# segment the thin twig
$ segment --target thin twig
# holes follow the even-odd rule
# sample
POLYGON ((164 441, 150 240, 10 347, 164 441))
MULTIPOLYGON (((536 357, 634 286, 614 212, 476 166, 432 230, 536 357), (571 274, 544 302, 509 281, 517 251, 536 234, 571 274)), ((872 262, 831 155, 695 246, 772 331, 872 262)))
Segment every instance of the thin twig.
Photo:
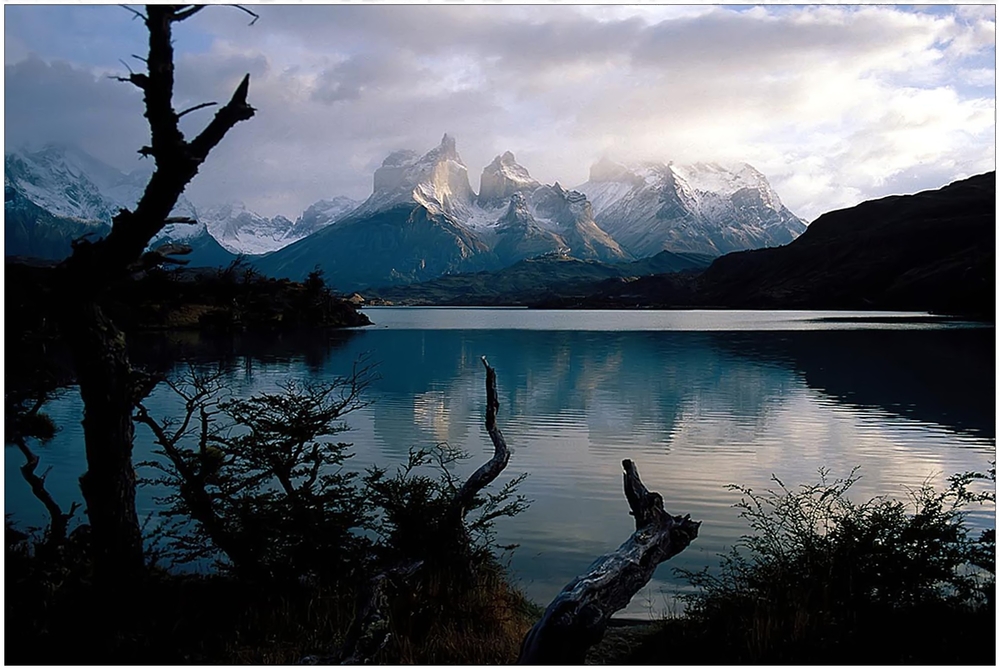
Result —
POLYGON ((193 5, 185 9, 176 11, 171 18, 171 21, 175 22, 179 22, 184 20, 195 14, 205 8, 207 5, 193 5))
POLYGON ((142 19, 144 21, 148 20, 147 19, 146 15, 126 5, 119 5, 123 8, 135 15, 133 19, 137 17, 142 19))
POLYGON ((189 113, 206 107, 213 106, 219 104, 216 102, 206 102, 189 108, 177 114, 178 119, 189 113))
POLYGON ((250 10, 242 5, 234 5, 234 7, 254 17, 252 21, 250 22, 250 26, 254 25, 259 18, 259 15, 250 10))

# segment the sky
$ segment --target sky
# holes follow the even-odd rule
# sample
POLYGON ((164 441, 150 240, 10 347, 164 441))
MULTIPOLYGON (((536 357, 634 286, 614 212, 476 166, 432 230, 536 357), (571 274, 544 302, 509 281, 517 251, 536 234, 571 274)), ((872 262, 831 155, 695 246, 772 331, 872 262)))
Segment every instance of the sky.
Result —
MULTIPOLYGON (((245 72, 251 75, 249 100, 258 114, 235 128, 214 151, 186 192, 197 207, 237 200, 266 216, 298 217, 312 202, 341 194, 361 200, 371 194, 373 172, 390 152, 404 148, 424 153, 452 134, 476 191, 483 166, 507 150, 541 182, 573 187, 587 181, 591 164, 604 157, 621 162, 748 162, 766 175, 786 206, 805 220, 876 197, 933 188, 995 168, 995 7, 991 5, 861 6, 408 4, 288 5, 249 5, 261 18, 249 26, 250 16, 233 7, 212 7, 175 26, 176 82, 174 106, 178 111, 205 101, 225 102, 245 72)), ((149 139, 139 90, 110 77, 143 68, 147 34, 140 20, 118 5, 6 5, 4 9, 4 151, 54 142, 74 144, 125 172, 145 166, 136 152, 149 139)), ((211 108, 185 115, 181 128, 192 138, 214 113, 211 108)))

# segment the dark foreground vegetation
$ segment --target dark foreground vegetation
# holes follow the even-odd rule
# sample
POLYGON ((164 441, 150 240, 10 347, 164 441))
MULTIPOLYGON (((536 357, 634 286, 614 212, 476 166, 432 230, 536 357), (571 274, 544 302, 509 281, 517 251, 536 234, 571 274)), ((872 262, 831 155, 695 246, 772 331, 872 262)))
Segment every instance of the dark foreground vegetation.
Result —
MULTIPOLYGON (((187 399, 188 414, 163 423, 140 408, 137 416, 160 446, 157 461, 141 465, 145 485, 159 484, 164 515, 146 525, 146 573, 125 593, 110 592, 95 577, 87 525, 24 534, 7 524, 5 557, 5 662, 14 664, 353 663, 489 664, 515 662, 542 610, 512 587, 492 531, 496 519, 531 511, 516 490, 521 477, 513 477, 496 491, 480 490, 463 517, 454 506, 465 485, 453 472, 462 456, 444 446, 412 452, 409 462, 392 471, 376 467, 354 475, 337 468, 351 455, 346 444, 318 440, 338 435, 343 414, 362 406, 366 369, 333 387, 287 387, 280 393, 226 401, 210 377, 189 377, 174 384, 187 399), (212 566, 206 574, 184 574, 184 565, 212 566)), ((995 506, 995 473, 955 475, 946 491, 916 490, 908 503, 881 498, 855 503, 848 494, 855 477, 810 485, 760 492, 738 487, 748 535, 717 565, 683 575, 694 587, 683 614, 644 626, 614 627, 587 655, 588 662, 624 664, 876 663, 938 664, 995 663, 995 530, 971 531, 965 517, 970 510, 995 506)))
POLYGON ((720 567, 684 575, 697 590, 685 597, 687 607, 684 616, 668 619, 624 656, 622 663, 664 663, 664 649, 671 649, 673 662, 689 664, 995 664, 995 529, 972 532, 963 518, 972 506, 987 504, 995 510, 995 468, 988 476, 969 473, 952 477, 945 492, 924 488, 913 493, 909 504, 880 497, 860 503, 849 500, 848 490, 856 477, 791 488, 776 480, 776 491, 760 492, 735 486, 743 495, 739 508, 751 532, 723 558, 720 567), (987 478, 986 487, 973 487, 987 478))
MULTIPOLYGON (((105 312, 125 331, 176 329, 196 329, 220 332, 267 331, 307 328, 334 328, 369 325, 371 321, 352 304, 334 295, 326 285, 321 272, 313 272, 303 283, 264 277, 239 258, 224 268, 169 269, 153 268, 109 287, 104 303, 105 312)), ((9 321, 8 334, 29 331, 56 340, 59 336, 58 302, 53 298, 59 289, 56 268, 51 265, 6 259, 5 268, 6 281, 5 312, 9 321)))

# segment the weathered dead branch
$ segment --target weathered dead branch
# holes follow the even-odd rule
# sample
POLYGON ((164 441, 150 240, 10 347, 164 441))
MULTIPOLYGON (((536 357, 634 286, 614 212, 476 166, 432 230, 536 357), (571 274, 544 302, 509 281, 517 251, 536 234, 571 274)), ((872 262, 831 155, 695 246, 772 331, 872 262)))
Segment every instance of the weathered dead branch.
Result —
MULTIPOLYGON (((387 589, 410 577, 423 565, 423 561, 412 561, 399 564, 373 577, 358 595, 354 621, 346 634, 344 644, 339 654, 338 663, 349 665, 371 663, 377 653, 385 647, 391 636, 391 631, 388 618, 389 594, 387 589)), ((327 663, 333 659, 326 659, 327 663)))
POLYGON ((697 535, 700 522, 691 521, 689 517, 672 516, 664 510, 662 496, 647 489, 640 479, 634 463, 627 459, 623 461, 624 475, 624 491, 636 523, 636 529, 632 536, 614 552, 601 557, 593 563, 587 573, 574 579, 559 593, 524 639, 518 662, 522 664, 582 664, 587 650, 601 639, 613 613, 626 606, 631 599, 651 578, 658 565, 684 550, 697 535))
POLYGON ((478 468, 466 481, 456 494, 450 506, 449 515, 454 525, 461 525, 477 494, 496 479, 509 463, 510 453, 502 433, 496 424, 496 417, 499 405, 496 383, 496 371, 489 364, 484 355, 481 359, 486 371, 486 383, 487 409, 485 425, 494 447, 494 453, 491 459, 478 468))
MULTIPOLYGON (((373 577, 359 593, 355 617, 338 658, 342 664, 371 663, 375 655, 388 643, 391 633, 388 620, 389 589, 398 586, 401 581, 415 574, 424 563, 421 559, 406 558, 373 577)), ((478 468, 459 488, 449 504, 444 521, 451 536, 446 541, 453 542, 457 552, 468 543, 468 530, 465 524, 465 517, 475 502, 476 495, 496 479, 509 463, 510 451, 501 432, 496 424, 496 417, 499 406, 495 372, 484 355, 481 359, 486 371, 486 383, 487 408, 485 425, 494 446, 494 453, 491 459, 478 468)), ((318 657, 308 657, 302 663, 317 664, 331 660, 318 657)))
POLYGON ((79 507, 77 502, 72 503, 68 513, 64 513, 45 486, 45 474, 39 475, 35 472, 40 461, 39 457, 28 447, 26 440, 22 435, 17 435, 12 439, 27 461, 19 468, 23 477, 30 487, 33 494, 45 507, 50 517, 50 523, 45 539, 45 546, 54 547, 64 542, 66 538, 68 525, 79 507))

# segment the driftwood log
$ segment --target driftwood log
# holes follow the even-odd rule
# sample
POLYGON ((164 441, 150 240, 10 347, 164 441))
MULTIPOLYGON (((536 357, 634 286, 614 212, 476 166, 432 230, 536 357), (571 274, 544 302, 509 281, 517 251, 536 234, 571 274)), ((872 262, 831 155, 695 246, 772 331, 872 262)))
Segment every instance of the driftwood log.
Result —
POLYGON ((637 526, 633 535, 614 552, 601 557, 592 564, 587 573, 574 579, 559 593, 524 639, 518 664, 582 664, 588 648, 600 641, 613 613, 625 607, 631 599, 651 578, 657 566, 682 551, 696 538, 700 523, 691 521, 689 517, 672 516, 664 510, 662 497, 658 493, 649 491, 641 481, 634 462, 627 459, 623 461, 624 492, 637 526))

